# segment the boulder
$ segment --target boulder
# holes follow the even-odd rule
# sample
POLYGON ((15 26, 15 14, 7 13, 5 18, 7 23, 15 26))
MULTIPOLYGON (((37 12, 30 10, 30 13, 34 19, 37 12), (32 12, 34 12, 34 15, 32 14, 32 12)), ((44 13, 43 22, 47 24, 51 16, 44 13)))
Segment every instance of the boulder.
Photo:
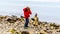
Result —
POLYGON ((13 23, 17 21, 16 20, 8 18, 7 20, 9 23, 13 23))
POLYGON ((22 31, 21 34, 29 34, 29 32, 27 31, 22 31))

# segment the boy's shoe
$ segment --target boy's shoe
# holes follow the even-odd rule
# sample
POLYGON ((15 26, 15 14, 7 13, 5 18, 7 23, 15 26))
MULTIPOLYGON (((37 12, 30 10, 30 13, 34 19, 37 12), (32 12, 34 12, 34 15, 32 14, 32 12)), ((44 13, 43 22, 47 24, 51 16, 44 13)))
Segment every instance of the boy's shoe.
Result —
POLYGON ((27 29, 29 27, 24 27, 24 29, 27 29))
POLYGON ((26 27, 28 27, 27 25, 26 27))

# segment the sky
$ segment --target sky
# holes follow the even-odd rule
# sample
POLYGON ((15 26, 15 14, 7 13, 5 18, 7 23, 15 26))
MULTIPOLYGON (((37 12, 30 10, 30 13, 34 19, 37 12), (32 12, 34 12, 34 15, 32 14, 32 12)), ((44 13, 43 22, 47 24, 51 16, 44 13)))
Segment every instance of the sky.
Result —
POLYGON ((32 13, 31 18, 37 13, 40 21, 41 21, 54 22, 60 24, 59 21, 60 23, 60 0, 0 0, 0 15, 14 15, 19 16, 23 15, 23 8, 26 8, 24 7, 29 6, 31 9, 32 13))

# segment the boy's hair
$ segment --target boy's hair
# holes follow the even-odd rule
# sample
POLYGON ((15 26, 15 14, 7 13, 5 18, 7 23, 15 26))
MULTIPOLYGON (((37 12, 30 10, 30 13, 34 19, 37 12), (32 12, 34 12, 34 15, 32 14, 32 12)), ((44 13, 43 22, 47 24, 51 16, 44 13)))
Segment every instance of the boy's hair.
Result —
POLYGON ((29 9, 31 8, 27 6, 26 8, 29 9))
POLYGON ((27 6, 25 11, 27 12, 27 11, 31 9, 27 6))

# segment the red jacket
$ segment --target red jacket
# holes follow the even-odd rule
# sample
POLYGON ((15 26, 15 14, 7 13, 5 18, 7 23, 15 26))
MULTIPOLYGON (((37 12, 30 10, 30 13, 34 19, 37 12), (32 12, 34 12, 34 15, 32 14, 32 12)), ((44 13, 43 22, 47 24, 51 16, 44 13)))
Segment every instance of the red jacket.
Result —
POLYGON ((25 10, 28 8, 24 8, 23 10, 24 12, 24 16, 25 18, 29 18, 30 16, 31 13, 32 15, 31 10, 27 10, 29 11, 25 10))

